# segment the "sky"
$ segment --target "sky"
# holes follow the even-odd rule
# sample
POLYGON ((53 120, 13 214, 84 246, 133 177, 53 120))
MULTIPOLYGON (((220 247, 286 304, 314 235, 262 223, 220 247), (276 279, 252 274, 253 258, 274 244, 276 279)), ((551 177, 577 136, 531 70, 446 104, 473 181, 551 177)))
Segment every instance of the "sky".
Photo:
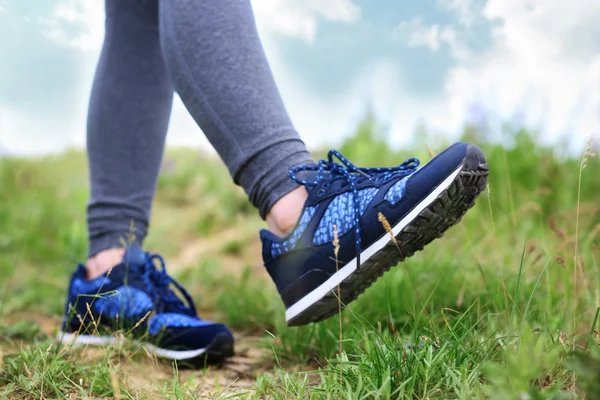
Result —
MULTIPOLYGON (((485 123, 491 132, 499 132, 506 123, 539 131, 543 140, 552 143, 561 140, 576 149, 582 147, 589 137, 600 131, 600 2, 587 0, 313 0, 252 0, 259 33, 276 80, 293 122, 308 146, 335 145, 351 133, 368 106, 389 130, 390 146, 407 146, 419 126, 455 139, 467 123, 485 123)), ((85 119, 89 94, 95 66, 103 40, 104 9, 102 0, 0 0, 0 151, 18 154, 40 154, 85 146, 85 119)), ((176 97, 167 140, 169 145, 210 146, 180 101, 176 97)))

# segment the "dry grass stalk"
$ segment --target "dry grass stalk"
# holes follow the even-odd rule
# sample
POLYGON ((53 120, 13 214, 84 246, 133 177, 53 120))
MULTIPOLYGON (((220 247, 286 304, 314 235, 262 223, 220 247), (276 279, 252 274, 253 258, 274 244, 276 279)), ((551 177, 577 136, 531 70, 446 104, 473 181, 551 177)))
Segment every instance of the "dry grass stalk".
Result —
POLYGON ((383 214, 383 213, 379 212, 378 215, 378 219, 386 231, 390 236, 391 237, 391 241, 398 247, 397 239, 395 237, 393 231, 389 222, 383 214))
POLYGON ((150 314, 152 314, 153 310, 150 310, 141 318, 131 330, 132 331, 136 329, 138 327, 147 319, 150 314))
POLYGON ((430 145, 425 144, 426 148, 428 153, 431 158, 431 159, 435 158, 436 155, 435 154, 429 146, 430 145))
POLYGON ((391 238, 402 258, 407 274, 412 285, 413 289, 425 315, 430 326, 430 328, 438 343, 438 338, 435 332, 435 330, 427 312, 420 296, 418 292, 404 256, 399 246, 399 244, 394 234, 389 222, 382 212, 378 212, 378 219, 384 228, 391 238))
MULTIPOLYGON (((573 335, 576 335, 577 307, 577 273, 580 268, 580 264, 578 261, 578 239, 579 223, 580 207, 581 189, 582 175, 583 171, 587 166, 588 159, 596 156, 596 154, 592 152, 593 137, 590 137, 586 145, 582 158, 579 171, 576 218, 575 237, 574 253, 573 276, 573 335)), ((581 271, 581 277, 584 277, 583 271, 581 271)), ((573 347, 575 342, 573 341, 573 347)))
MULTIPOLYGON (((341 293, 340 286, 338 283, 337 289, 339 321, 339 350, 340 364, 339 371, 340 387, 342 387, 343 379, 343 371, 342 367, 343 353, 343 327, 342 318, 341 293)), ((339 271, 339 265, 338 256, 340 247, 339 242, 339 238, 337 226, 335 223, 333 226, 333 236, 334 238, 332 243, 334 247, 334 252, 336 263, 336 272, 339 271)))

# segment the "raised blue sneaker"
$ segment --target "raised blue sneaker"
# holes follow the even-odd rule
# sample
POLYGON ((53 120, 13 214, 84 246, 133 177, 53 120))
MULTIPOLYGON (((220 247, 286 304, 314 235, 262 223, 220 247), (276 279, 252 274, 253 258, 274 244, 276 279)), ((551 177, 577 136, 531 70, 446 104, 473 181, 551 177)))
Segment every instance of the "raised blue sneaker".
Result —
POLYGON ((160 255, 148 253, 136 248, 129 248, 121 263, 106 274, 93 280, 86 279, 86 268, 80 264, 71 278, 62 326, 58 337, 63 344, 88 345, 103 345, 113 343, 123 338, 130 339, 140 344, 157 357, 176 361, 193 366, 216 362, 233 355, 234 341, 232 334, 225 325, 203 320, 198 317, 193 300, 184 288, 166 273, 165 264, 160 255), (185 302, 176 295, 173 288, 183 295, 185 302))
POLYGON ((488 168, 483 152, 474 145, 457 142, 419 169, 419 160, 413 158, 396 167, 372 168, 358 168, 335 150, 329 151, 328 160, 321 160, 317 164, 293 168, 289 177, 307 188, 308 197, 296 227, 285 237, 279 237, 266 230, 261 231, 264 263, 277 288, 286 307, 286 319, 289 326, 303 325, 329 318, 338 311, 337 288, 339 284, 342 305, 346 306, 361 294, 386 271, 442 235, 450 227, 458 222, 486 186, 488 168), (334 251, 334 225, 337 232, 340 247, 337 256, 334 251))

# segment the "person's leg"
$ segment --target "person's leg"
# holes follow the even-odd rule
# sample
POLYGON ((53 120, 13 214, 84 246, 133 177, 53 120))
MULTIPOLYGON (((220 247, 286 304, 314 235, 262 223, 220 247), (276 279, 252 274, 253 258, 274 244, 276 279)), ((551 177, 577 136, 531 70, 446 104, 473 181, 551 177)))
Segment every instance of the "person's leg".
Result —
POLYGON ((64 316, 59 335, 64 344, 96 345, 113 342, 115 338, 111 332, 122 331, 125 337, 147 344, 146 350, 154 355, 188 365, 199 365, 233 355, 234 339, 226 325, 200 319, 192 298, 183 287, 167 274, 162 256, 141 250, 141 245, 146 233, 172 102, 173 90, 165 68, 159 43, 158 24, 158 0, 106 0, 106 36, 95 79, 90 103, 88 129, 88 148, 92 186, 88 212, 90 243, 89 258, 86 266, 79 264, 72 275, 68 290, 64 316), (129 238, 133 226, 134 239, 129 238))
POLYGON ((288 177, 288 171, 297 165, 314 163, 311 156, 291 123, 275 83, 258 35, 250 2, 246 0, 199 1, 195 0, 160 0, 160 35, 164 57, 175 87, 187 108, 226 164, 235 182, 244 188, 250 199, 273 232, 282 235, 291 230, 297 221, 307 195, 306 190, 288 177))
POLYGON ((161 160, 172 105, 173 89, 164 64, 159 40, 157 0, 106 0, 106 33, 94 80, 88 112, 87 145, 91 184, 91 195, 88 206, 89 251, 88 270, 90 277, 99 276, 122 259, 122 240, 140 245, 147 232, 152 202, 161 160), (135 238, 131 238, 132 228, 135 238))

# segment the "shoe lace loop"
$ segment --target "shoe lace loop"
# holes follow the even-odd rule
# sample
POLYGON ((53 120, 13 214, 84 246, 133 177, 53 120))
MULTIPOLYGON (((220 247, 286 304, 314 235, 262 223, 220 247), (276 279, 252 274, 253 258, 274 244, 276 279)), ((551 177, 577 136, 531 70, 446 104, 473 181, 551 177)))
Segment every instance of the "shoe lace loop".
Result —
MULTIPOLYGON (((332 179, 341 178, 346 180, 353 195, 354 207, 354 222, 356 237, 356 248, 357 256, 361 254, 360 219, 360 203, 358 194, 357 183, 363 179, 376 180, 379 174, 383 174, 384 177, 397 176, 403 177, 411 174, 416 171, 421 162, 416 158, 411 158, 405 161, 400 165, 392 167, 366 168, 358 167, 351 162, 338 151, 333 149, 328 152, 327 160, 319 160, 316 165, 304 165, 292 168, 289 172, 290 178, 299 184, 306 186, 308 188, 316 186, 325 178, 325 173, 329 172, 332 179), (304 171, 317 171, 314 181, 310 181, 299 178, 297 174, 304 171), (333 161, 335 156, 340 162, 333 161)), ((361 260, 357 260, 358 266, 361 260)))
POLYGON ((147 253, 145 266, 145 272, 151 283, 151 289, 159 298, 162 302, 163 311, 171 311, 192 316, 197 316, 195 304, 189 293, 177 281, 167 274, 166 264, 162 256, 158 254, 153 254, 147 253), (187 305, 174 293, 169 284, 173 284, 184 297, 187 303, 187 305), (159 262, 160 268, 156 267, 155 261, 159 262))

